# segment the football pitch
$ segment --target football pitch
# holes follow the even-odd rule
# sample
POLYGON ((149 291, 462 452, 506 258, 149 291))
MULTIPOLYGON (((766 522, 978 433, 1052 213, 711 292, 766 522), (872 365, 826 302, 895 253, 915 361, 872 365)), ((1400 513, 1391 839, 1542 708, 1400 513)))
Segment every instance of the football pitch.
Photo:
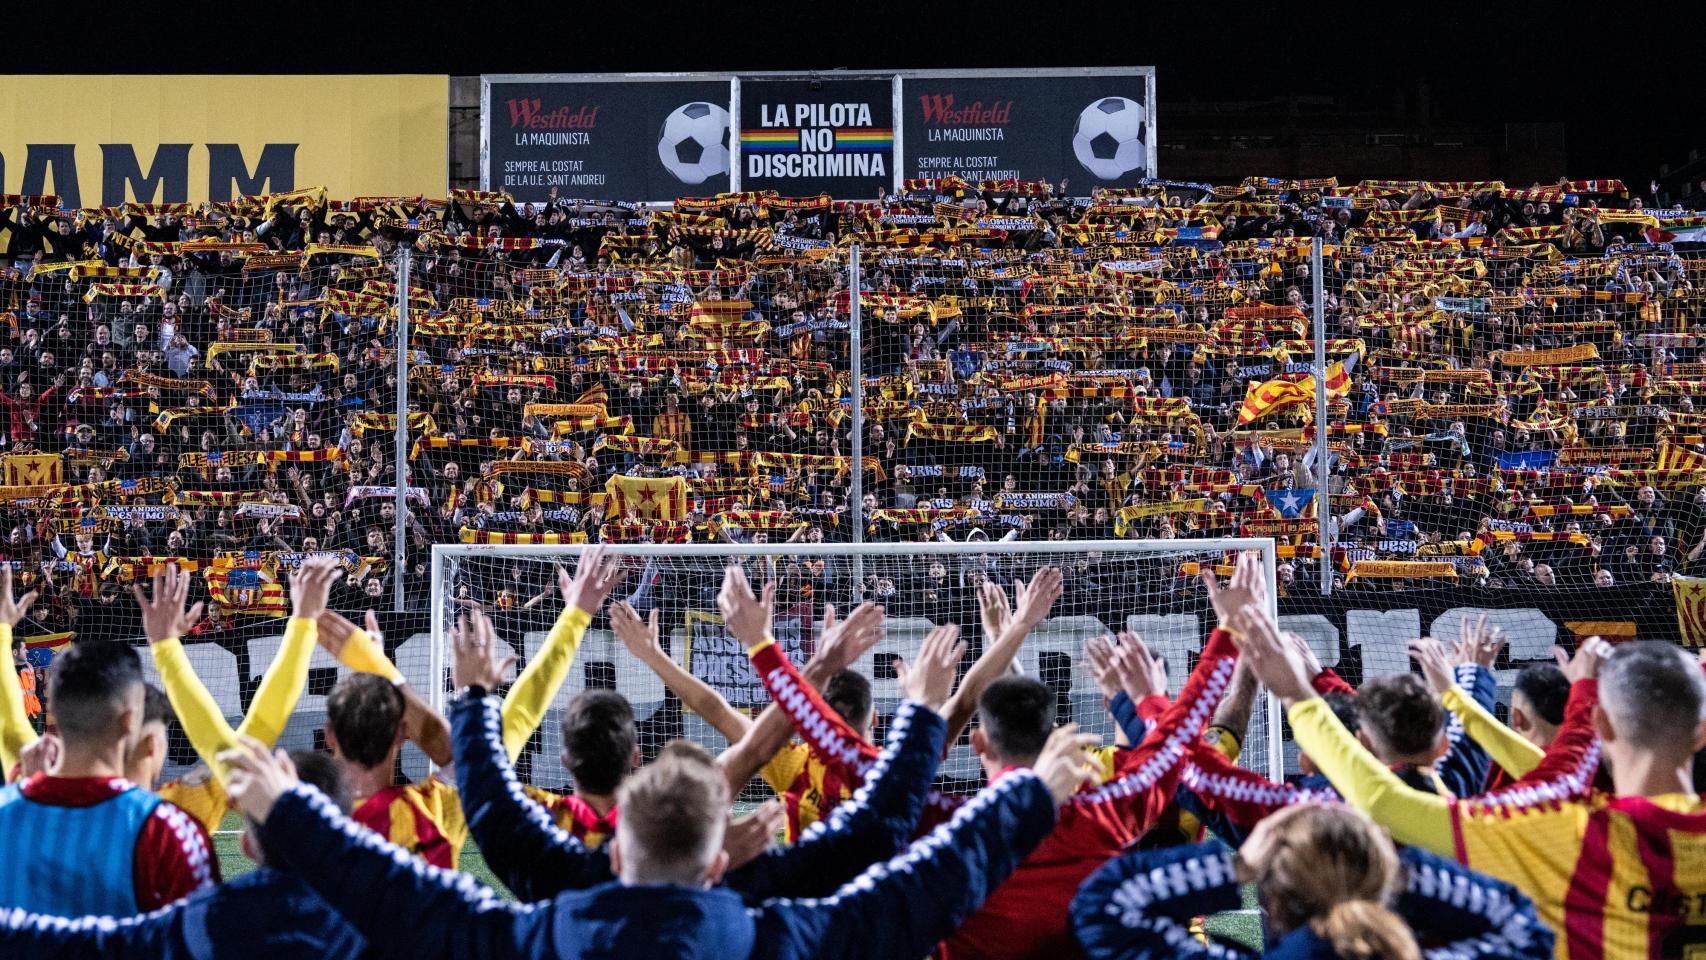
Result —
MULTIPOLYGON (((1251 891, 1245 890, 1245 909, 1223 913, 1208 918, 1206 928, 1214 938, 1238 943, 1246 950, 1258 950, 1261 942, 1261 930, 1251 891)), ((214 850, 220 865, 222 877, 230 878, 254 869, 255 864, 244 855, 241 848, 242 819, 237 813, 228 813, 213 838, 214 850)), ((509 898, 509 891, 491 872, 475 843, 471 840, 464 846, 458 867, 509 898)))

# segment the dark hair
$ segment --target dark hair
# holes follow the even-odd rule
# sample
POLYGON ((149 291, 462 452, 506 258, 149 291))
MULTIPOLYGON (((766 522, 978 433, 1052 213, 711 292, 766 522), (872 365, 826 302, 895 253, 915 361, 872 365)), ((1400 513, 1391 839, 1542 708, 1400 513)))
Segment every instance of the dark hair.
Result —
POLYGON ((385 762, 400 730, 405 710, 405 698, 388 679, 371 674, 355 673, 341 680, 333 689, 327 700, 327 724, 343 757, 363 767, 373 767, 385 762))
POLYGON ((163 690, 151 683, 145 683, 143 723, 159 723, 163 725, 169 725, 175 714, 169 700, 163 690))
POLYGON ((133 690, 144 683, 140 658, 128 645, 115 641, 87 641, 75 643, 56 659, 49 683, 49 704, 61 736, 68 742, 84 743, 101 739, 113 739, 118 736, 117 723, 133 690))
POLYGON ((1048 687, 1036 679, 1020 676, 1006 676, 990 684, 979 697, 978 714, 981 728, 994 750, 1005 759, 1028 762, 1039 755, 1053 728, 1056 709, 1056 696, 1048 687))
MULTIPOLYGON (((341 812, 348 814, 353 806, 353 799, 341 765, 327 753, 300 750, 289 753, 300 781, 316 788, 330 800, 341 812)), ((258 846, 262 861, 273 865, 280 862, 282 852, 269 848, 267 831, 251 830, 249 834, 258 846)))
POLYGON ((637 741, 634 712, 626 697, 612 690, 594 689, 581 693, 572 700, 561 721, 566 766, 573 777, 577 790, 597 794, 613 794, 630 772, 632 754, 637 741))
POLYGON ((290 753, 291 759, 296 768, 299 780, 316 788, 335 804, 340 811, 347 814, 353 808, 353 799, 342 768, 330 754, 316 751, 298 750, 290 753))
POLYGON ((1370 680, 1359 689, 1357 708, 1361 726, 1376 736, 1381 743, 1399 754, 1410 755, 1422 753, 1432 749, 1446 723, 1445 707, 1420 678, 1412 673, 1370 680))
POLYGON ((831 677, 824 687, 823 696, 828 705, 850 724, 857 725, 863 722, 872 708, 872 691, 870 681, 860 673, 849 669, 841 671, 831 677))
POLYGON ((1697 661, 1674 644, 1664 641, 1634 641, 1620 644, 1602 668, 1600 677, 1601 705, 1609 717, 1619 738, 1635 743, 1666 748, 1679 741, 1689 742, 1702 722, 1702 713, 1706 706, 1706 679, 1697 661))
POLYGON ((1361 723, 1356 696, 1344 693, 1337 692, 1324 695, 1323 699, 1348 732, 1354 735, 1359 732, 1361 723))
POLYGON ((1536 664, 1524 668, 1517 676, 1514 683, 1514 691, 1523 695, 1540 719, 1552 725, 1562 724, 1571 684, 1563 671, 1554 664, 1536 664))

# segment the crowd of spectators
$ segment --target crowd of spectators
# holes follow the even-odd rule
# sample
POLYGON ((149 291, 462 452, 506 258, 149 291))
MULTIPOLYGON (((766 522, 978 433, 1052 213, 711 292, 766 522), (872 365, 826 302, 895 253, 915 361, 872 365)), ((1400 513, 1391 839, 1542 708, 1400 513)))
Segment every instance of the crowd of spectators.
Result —
MULTIPOLYGON (((400 574, 411 599, 425 593, 430 543, 874 541, 1277 536, 1283 588, 1313 556, 1325 525, 1341 586, 1458 582, 1581 589, 1706 572, 1706 420, 1692 398, 1706 383, 1698 243, 1706 218, 1685 209, 1654 209, 1616 180, 1547 184, 1251 180, 1230 187, 1172 182, 1078 196, 1064 183, 921 181, 866 202, 739 193, 657 207, 566 199, 520 206, 501 194, 336 200, 315 189, 215 204, 60 210, 54 197, 0 197, 0 449, 6 453, 5 556, 48 590, 37 619, 62 630, 163 558, 193 564, 219 615, 284 611, 276 575, 317 551, 339 551, 347 574, 338 603, 380 603, 400 574), (404 557, 394 555, 399 305, 406 249, 409 502, 404 557), (1329 520, 1316 522, 1312 318, 1319 298, 1326 328, 1329 520), (857 244, 863 409, 853 411, 850 245, 857 244), (853 430, 862 428, 861 502, 853 504, 853 430), (1323 240, 1321 277, 1311 271, 1311 239, 1323 240)), ((827 596, 888 598, 909 581, 973 591, 987 564, 951 560, 832 585, 833 569, 796 560, 787 570, 827 596)), ((474 601, 524 605, 548 586, 522 578, 474 601)))

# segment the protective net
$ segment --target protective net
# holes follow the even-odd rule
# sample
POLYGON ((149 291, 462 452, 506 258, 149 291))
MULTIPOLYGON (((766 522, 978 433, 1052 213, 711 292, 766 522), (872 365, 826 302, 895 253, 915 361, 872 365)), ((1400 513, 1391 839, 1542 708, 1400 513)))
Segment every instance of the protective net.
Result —
MULTIPOLYGON (((1047 618, 1026 640, 1016 662, 1019 669, 1049 685, 1058 695, 1059 716, 1114 741, 1102 691, 1086 666, 1084 644, 1089 638, 1130 630, 1168 662, 1170 693, 1177 693, 1214 625, 1214 615, 1195 573, 1204 563, 1222 568, 1232 550, 1261 545, 1252 541, 1127 541, 1091 544, 985 544, 614 547, 629 572, 611 600, 628 599, 643 616, 658 611, 662 645, 673 661, 706 683, 734 707, 755 713, 771 702, 740 644, 724 628, 715 603, 727 563, 740 562, 755 586, 772 579, 778 588, 774 633, 792 660, 802 666, 815 650, 826 604, 845 614, 864 599, 886 606, 885 639, 853 665, 871 681, 878 714, 876 737, 900 696, 893 659, 912 656, 933 624, 958 623, 969 645, 966 667, 980 654, 984 643, 975 589, 985 579, 1011 586, 1047 564, 1062 567, 1064 591, 1047 618)), ((571 564, 582 547, 488 547, 438 547, 434 552, 434 616, 449 619, 474 606, 493 617, 500 639, 525 659, 535 656, 563 605, 556 588, 556 565, 571 564)), ((578 651, 571 674, 520 761, 533 782, 550 788, 568 777, 559 764, 561 710, 583 689, 614 689, 634 703, 643 754, 648 758, 672 738, 687 737, 716 752, 728 745, 721 735, 684 708, 655 672, 614 638, 601 611, 578 651)), ((1260 703, 1254 705, 1240 761, 1259 770, 1268 770, 1268 720, 1260 703)), ((963 737, 942 769, 946 777, 971 781, 979 775, 976 759, 963 737)))

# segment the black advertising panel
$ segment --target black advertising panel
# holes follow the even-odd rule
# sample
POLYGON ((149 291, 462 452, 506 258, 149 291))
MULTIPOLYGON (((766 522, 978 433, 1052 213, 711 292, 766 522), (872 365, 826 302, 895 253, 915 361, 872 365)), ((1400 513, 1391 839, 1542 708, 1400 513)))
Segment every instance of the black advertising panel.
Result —
POLYGON ((618 79, 604 80, 487 77, 484 98, 484 184, 487 189, 507 191, 519 202, 543 202, 555 186, 559 197, 659 201, 724 192, 730 188, 729 81, 721 79, 618 79))
POLYGON ((741 77, 739 90, 740 136, 740 186, 742 190, 774 190, 785 196, 806 196, 826 193, 836 198, 873 198, 879 188, 892 188, 894 180, 893 80, 886 77, 800 78, 741 77))
POLYGON ((903 76, 901 96, 904 140, 903 178, 933 178, 956 176, 972 181, 1000 179, 1071 181, 1070 192, 1087 194, 1092 186, 1125 186, 1154 175, 1155 139, 1149 72, 1124 73, 1052 75, 1018 74, 999 76, 903 76))

